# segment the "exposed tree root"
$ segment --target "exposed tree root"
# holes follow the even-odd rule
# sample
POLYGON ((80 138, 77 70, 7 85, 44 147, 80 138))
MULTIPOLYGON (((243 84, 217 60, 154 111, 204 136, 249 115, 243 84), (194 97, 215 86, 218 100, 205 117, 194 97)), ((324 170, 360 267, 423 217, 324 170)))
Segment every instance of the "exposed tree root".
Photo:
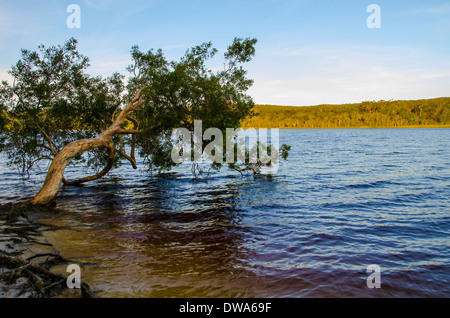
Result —
MULTIPOLYGON (((0 235, 3 241, 7 240, 11 242, 4 245, 4 249, 0 249, 0 284, 3 288, 3 294, 9 297, 36 297, 40 298, 57 297, 67 288, 67 278, 50 270, 52 266, 61 264, 80 263, 63 258, 58 252, 37 253, 24 258, 24 250, 18 250, 16 246, 27 244, 35 244, 52 247, 52 244, 46 243, 32 237, 39 235, 40 225, 31 222, 27 217, 26 209, 33 208, 25 205, 19 205, 9 204, 0 207, 0 220, 1 224, 0 235)), ((91 297, 92 293, 88 285, 82 282, 81 285, 81 297, 91 297)))
MULTIPOLYGON (((9 271, 0 272, 0 278, 8 284, 14 284, 18 278, 23 277, 29 278, 29 283, 22 286, 22 290, 19 295, 29 291, 31 297, 42 297, 44 298, 57 296, 63 289, 68 288, 66 283, 67 278, 61 275, 52 272, 45 268, 58 262, 66 263, 69 262, 58 254, 46 255, 51 256, 54 258, 49 258, 44 262, 40 264, 35 264, 31 262, 32 258, 40 257, 45 255, 36 255, 27 259, 16 256, 0 255, 0 265, 9 269, 9 271)), ((81 283, 81 291, 82 297, 90 298, 91 294, 89 286, 85 283, 81 283)))

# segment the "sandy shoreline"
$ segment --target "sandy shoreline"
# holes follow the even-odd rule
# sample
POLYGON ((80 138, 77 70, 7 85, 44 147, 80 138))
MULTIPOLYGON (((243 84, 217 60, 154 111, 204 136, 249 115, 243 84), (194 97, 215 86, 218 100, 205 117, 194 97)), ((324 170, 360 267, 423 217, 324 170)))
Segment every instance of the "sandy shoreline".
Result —
POLYGON ((0 298, 17 298, 68 297, 72 298, 90 296, 89 288, 86 284, 82 289, 69 289, 64 275, 52 271, 52 267, 70 262, 63 258, 52 244, 48 243, 42 231, 49 230, 47 225, 33 222, 33 208, 21 205, 7 204, 0 207, 0 298))

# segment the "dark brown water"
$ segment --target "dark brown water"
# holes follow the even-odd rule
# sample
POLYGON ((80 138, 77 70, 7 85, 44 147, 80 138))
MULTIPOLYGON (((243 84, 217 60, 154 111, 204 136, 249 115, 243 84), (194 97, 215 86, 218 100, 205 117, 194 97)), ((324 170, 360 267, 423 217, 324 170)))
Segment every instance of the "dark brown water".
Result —
MULTIPOLYGON (((450 129, 414 129, 394 130, 280 130, 280 142, 290 144, 293 150, 287 162, 283 162, 277 174, 272 176, 241 176, 237 173, 224 171, 203 180, 193 180, 189 168, 179 168, 175 172, 157 177, 146 174, 142 169, 136 171, 125 165, 103 179, 85 186, 64 188, 58 197, 57 213, 40 215, 41 221, 71 228, 45 233, 65 257, 91 263, 82 267, 82 278, 95 289, 101 290, 100 297, 397 297, 450 297, 449 279, 450 171, 450 129), (381 289, 367 288, 367 268, 372 263, 381 267, 381 289)), ((28 183, 22 182, 19 176, 2 165, 1 202, 12 201, 21 196, 33 194, 45 174, 40 174, 28 183)), ((69 173, 82 174, 82 170, 75 168, 69 173)))

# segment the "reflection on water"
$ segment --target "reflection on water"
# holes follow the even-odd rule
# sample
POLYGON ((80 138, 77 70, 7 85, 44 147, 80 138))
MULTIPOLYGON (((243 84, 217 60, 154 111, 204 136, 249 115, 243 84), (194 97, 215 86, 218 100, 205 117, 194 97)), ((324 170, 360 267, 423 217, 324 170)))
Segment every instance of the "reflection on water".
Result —
MULTIPOLYGON (((449 297, 449 248, 450 130, 407 129, 402 130, 281 130, 281 142, 293 145, 288 162, 283 162, 276 176, 254 176, 223 171, 203 180, 193 180, 188 167, 163 176, 150 176, 141 170, 134 170, 125 165, 107 177, 81 187, 65 187, 59 195, 57 209, 50 214, 40 215, 40 220, 67 228, 45 234, 66 258, 87 262, 82 271, 82 279, 101 292, 100 297, 327 297, 408 297, 449 297), (381 266, 382 289, 370 289, 366 287, 367 267, 370 263, 381 266)), ((37 175, 35 184, 23 183, 17 175, 4 169, 0 186, 2 203, 35 192, 44 175, 37 175)), ((76 168, 68 173, 81 173, 76 168)))
POLYGON ((225 296, 254 296, 251 286, 259 280, 254 273, 244 266, 252 251, 247 247, 245 234, 252 231, 242 224, 238 202, 239 190, 238 186, 252 181, 235 177, 228 184, 221 179, 204 181, 193 181, 190 176, 183 178, 167 177, 138 180, 131 190, 126 182, 118 177, 101 182, 97 185, 62 192, 58 209, 63 210, 50 222, 59 225, 71 225, 74 230, 65 230, 47 234, 50 240, 55 240, 62 253, 72 259, 87 260, 102 266, 88 266, 84 269, 85 279, 98 289, 104 290, 102 296, 198 297, 225 296), (242 289, 242 283, 246 280, 249 287, 242 289), (84 199, 80 200, 80 192, 84 199))

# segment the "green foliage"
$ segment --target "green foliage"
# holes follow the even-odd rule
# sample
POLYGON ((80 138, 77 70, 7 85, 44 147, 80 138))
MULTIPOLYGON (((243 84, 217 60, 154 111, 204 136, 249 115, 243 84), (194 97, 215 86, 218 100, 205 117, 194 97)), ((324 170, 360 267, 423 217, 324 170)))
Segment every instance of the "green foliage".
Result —
POLYGON ((255 52, 256 39, 240 39, 236 38, 224 54, 225 65, 224 70, 214 72, 206 67, 206 62, 218 53, 210 42, 192 48, 178 61, 167 61, 161 50, 151 50, 146 53, 141 52, 137 46, 133 47, 131 52, 133 63, 127 68, 132 75, 129 81, 128 90, 135 91, 141 87, 145 87, 143 98, 146 102, 142 108, 135 114, 144 133, 139 134, 137 140, 142 156, 146 157, 149 167, 157 167, 167 169, 173 164, 170 158, 169 139, 173 128, 183 127, 193 131, 194 127, 194 120, 203 120, 203 131, 210 127, 215 127, 225 132, 226 128, 238 128, 242 119, 253 114, 254 103, 246 93, 253 81, 246 78, 246 72, 240 64, 250 61, 255 52))
POLYGON ((280 157, 281 155, 282 159, 287 160, 289 153, 290 149, 291 151, 291 146, 289 145, 283 144, 280 148, 280 157))
MULTIPOLYGON (((56 153, 69 142, 80 139, 93 137, 101 130, 108 126, 113 111, 119 103, 124 90, 123 75, 115 74, 105 79, 87 75, 85 71, 89 65, 89 59, 77 52, 77 41, 72 38, 63 45, 48 47, 40 45, 37 51, 22 50, 22 58, 14 65, 9 73, 13 76, 14 81, 12 85, 4 81, 0 86, 0 104, 3 110, 1 126, 8 128, 1 136, 0 150, 8 155, 10 165, 18 166, 23 174, 27 172, 36 164, 43 159, 52 159, 56 153)), ((104 156, 89 154, 88 164, 92 166, 101 166, 104 162, 104 156)), ((85 161, 84 157, 78 156, 75 160, 85 161)))
POLYGON ((256 105, 255 110, 259 114, 242 122, 243 127, 263 128, 385 128, 408 127, 444 127, 450 125, 450 98, 435 98, 437 99, 401 101, 367 101, 355 104, 331 105, 324 105, 301 107, 284 106, 262 105, 256 105))
POLYGON ((8 123, 7 110, 5 105, 1 104, 0 105, 0 132, 5 131, 6 127, 8 123))
MULTIPOLYGON (((90 61, 76 50, 77 41, 72 38, 63 45, 48 47, 40 45, 37 51, 22 50, 22 58, 12 68, 10 72, 14 79, 13 85, 4 81, 0 86, 0 128, 2 132, 0 150, 8 155, 10 165, 17 166, 25 174, 42 160, 52 160, 58 151, 70 142, 96 136, 110 125, 115 115, 131 100, 138 90, 144 88, 141 94, 146 103, 132 113, 133 118, 128 118, 130 124, 138 125, 139 132, 136 138, 136 145, 150 169, 167 170, 174 165, 170 156, 172 147, 170 137, 174 128, 184 127, 192 131, 195 119, 203 120, 203 130, 213 126, 223 131, 227 128, 238 128, 243 119, 253 114, 254 102, 245 93, 254 81, 246 78, 246 72, 241 65, 250 61, 255 53, 256 39, 235 39, 224 54, 224 70, 214 72, 206 67, 206 62, 214 57, 218 52, 210 42, 189 49, 179 61, 168 61, 161 50, 140 51, 138 45, 131 48, 132 63, 127 69, 130 75, 125 86, 124 76, 116 73, 106 78, 89 76, 86 72, 90 61)), ((99 148, 73 158, 72 163, 82 162, 97 170, 106 165, 108 157, 104 149, 99 148)), ((130 145, 132 138, 125 135, 112 138, 117 149, 130 145)), ((116 165, 121 157, 116 153, 116 165)))

